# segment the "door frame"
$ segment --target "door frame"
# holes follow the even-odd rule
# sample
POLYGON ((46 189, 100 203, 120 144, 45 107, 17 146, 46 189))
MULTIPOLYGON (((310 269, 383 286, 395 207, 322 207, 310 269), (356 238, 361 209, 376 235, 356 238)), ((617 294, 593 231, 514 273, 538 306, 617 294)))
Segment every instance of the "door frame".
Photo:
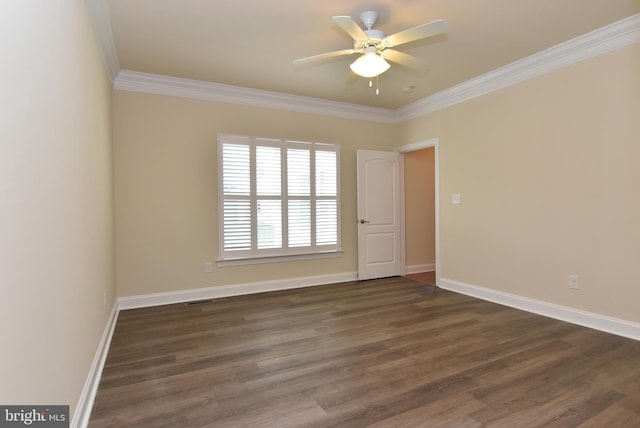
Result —
POLYGON ((431 139, 425 140, 395 148, 394 151, 401 152, 400 161, 400 174, 401 202, 400 206, 402 222, 401 223, 401 258, 402 262, 401 266, 402 274, 406 274, 406 265, 405 248, 406 232, 405 217, 406 213, 405 208, 405 194, 404 171, 404 153, 420 150, 433 147, 434 151, 435 207, 435 250, 436 258, 435 262, 436 270, 436 285, 439 285, 439 278, 441 274, 440 230, 440 168, 439 149, 440 141, 439 136, 431 139))

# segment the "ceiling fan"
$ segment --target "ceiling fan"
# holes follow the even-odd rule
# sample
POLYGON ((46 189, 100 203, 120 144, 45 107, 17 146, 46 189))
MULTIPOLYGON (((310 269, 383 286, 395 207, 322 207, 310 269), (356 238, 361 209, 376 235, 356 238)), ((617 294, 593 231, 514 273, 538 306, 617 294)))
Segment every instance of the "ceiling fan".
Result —
POLYGON ((420 25, 388 36, 383 31, 372 29, 378 18, 378 13, 374 11, 365 11, 359 16, 365 28, 364 30, 349 16, 335 16, 331 19, 355 40, 353 49, 345 49, 294 60, 294 65, 300 65, 344 55, 361 54, 359 58, 350 65, 351 71, 363 77, 371 78, 381 74, 388 70, 390 66, 387 60, 415 69, 426 69, 426 64, 420 59, 391 48, 414 41, 445 33, 448 29, 445 21, 441 19, 420 25))

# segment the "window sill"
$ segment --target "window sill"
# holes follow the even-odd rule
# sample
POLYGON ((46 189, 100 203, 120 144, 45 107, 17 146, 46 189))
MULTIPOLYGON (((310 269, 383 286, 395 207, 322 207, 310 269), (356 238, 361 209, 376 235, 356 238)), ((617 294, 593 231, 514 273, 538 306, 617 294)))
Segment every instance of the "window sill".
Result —
POLYGON ((231 259, 217 260, 216 265, 217 267, 236 266, 257 264, 282 262, 289 261, 297 261, 319 259, 334 258, 341 257, 343 253, 343 250, 331 251, 315 253, 275 256, 259 257, 231 259))

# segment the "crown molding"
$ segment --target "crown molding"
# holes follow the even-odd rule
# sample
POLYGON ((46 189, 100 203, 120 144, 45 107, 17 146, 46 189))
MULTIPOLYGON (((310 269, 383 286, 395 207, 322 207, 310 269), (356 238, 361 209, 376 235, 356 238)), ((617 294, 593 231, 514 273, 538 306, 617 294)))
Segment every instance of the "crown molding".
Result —
POLYGON ((120 71, 120 66, 114 41, 110 19, 110 15, 105 0, 86 0, 87 9, 91 18, 98 45, 100 50, 104 66, 112 83, 120 71))
POLYGON ((95 27, 106 68, 113 81, 115 89, 180 97, 313 114, 382 123, 399 123, 440 110, 579 62, 636 43, 640 41, 640 14, 633 15, 619 21, 555 46, 419 100, 406 106, 394 110, 333 101, 209 82, 157 75, 120 69, 111 30, 108 11, 104 0, 86 0, 95 27))
POLYGON ((394 110, 378 108, 314 98, 209 82, 164 76, 121 69, 114 81, 114 88, 120 90, 139 92, 188 98, 210 101, 298 112, 383 123, 395 123, 394 110))
POLYGON ((472 79, 463 83, 424 98, 394 111, 397 121, 405 121, 446 108, 489 93, 539 76, 550 72, 635 43, 640 42, 640 13, 619 21, 570 40, 472 79))

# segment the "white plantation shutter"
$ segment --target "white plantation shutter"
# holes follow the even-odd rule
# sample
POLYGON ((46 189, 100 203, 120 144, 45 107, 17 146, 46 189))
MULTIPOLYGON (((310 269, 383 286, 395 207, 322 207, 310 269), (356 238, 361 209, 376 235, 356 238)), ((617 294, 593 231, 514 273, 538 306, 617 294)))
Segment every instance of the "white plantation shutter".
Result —
POLYGON ((330 196, 335 197, 337 194, 337 154, 333 151, 325 151, 319 150, 315 152, 316 158, 316 192, 318 196, 330 196))
MULTIPOLYGON (((268 195, 281 195, 281 149, 277 147, 259 146, 256 149, 256 179, 257 195, 263 196, 268 195)), ((249 171, 247 169, 247 176, 249 171)))
POLYGON ((306 149, 287 149, 287 170, 288 192, 289 196, 310 196, 310 150, 306 149))
POLYGON ((224 191, 225 195, 250 195, 250 146, 243 144, 223 144, 223 169, 224 191))
POLYGON ((249 251, 251 247, 251 226, 250 191, 250 147, 247 140, 237 140, 235 144, 223 144, 222 148, 224 193, 225 197, 223 201, 223 251, 249 251))
POLYGON ((224 200, 224 212, 223 216, 224 222, 224 251, 251 250, 251 223, 250 202, 241 200, 224 200))
POLYGON ((290 247, 307 247, 311 245, 311 210, 310 201, 306 200, 288 200, 288 243, 290 247))
POLYGON ((337 225, 335 220, 337 217, 337 204, 335 200, 321 200, 316 202, 316 240, 318 245, 333 245, 337 244, 338 237, 337 232, 337 225))
POLYGON ((339 149, 337 145, 274 140, 226 135, 220 135, 219 140, 219 189, 220 229, 220 260, 238 259, 334 252, 340 251, 339 167, 339 149))
POLYGON ((257 200, 257 224, 258 228, 257 241, 257 245, 258 249, 275 248, 282 248, 282 202, 279 200, 257 200))
POLYGON ((334 245, 338 243, 338 226, 335 220, 338 216, 337 195, 337 151, 316 150, 315 155, 315 168, 316 194, 318 199, 316 203, 316 238, 318 245, 334 245))

